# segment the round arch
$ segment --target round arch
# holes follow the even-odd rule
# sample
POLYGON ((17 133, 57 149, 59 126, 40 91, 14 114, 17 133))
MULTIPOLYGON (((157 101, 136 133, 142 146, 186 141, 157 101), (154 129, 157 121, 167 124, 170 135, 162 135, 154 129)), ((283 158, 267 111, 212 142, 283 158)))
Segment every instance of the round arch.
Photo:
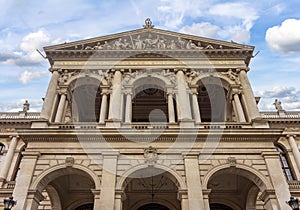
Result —
MULTIPOLYGON (((166 172, 172 176, 169 176, 167 177, 175 183, 178 183, 179 186, 178 186, 180 190, 182 189, 186 189, 186 185, 181 176, 175 171, 166 166, 157 164, 152 167, 159 169, 160 169, 166 172)), ((126 179, 132 174, 140 170, 148 168, 149 166, 145 164, 141 164, 133 167, 126 171, 121 175, 120 179, 117 183, 116 188, 116 190, 123 190, 125 186, 126 179)))
POLYGON ((77 80, 83 79, 87 78, 85 79, 90 79, 94 80, 94 84, 99 86, 100 85, 107 85, 107 81, 103 78, 98 75, 94 74, 87 74, 89 75, 83 74, 78 74, 74 76, 69 79, 65 84, 65 85, 72 86, 72 84, 76 83, 77 80))
POLYGON ((47 185, 49 183, 60 176, 72 174, 72 173, 75 168, 75 172, 77 172, 80 174, 85 176, 88 175, 88 177, 92 179, 95 185, 95 189, 98 190, 100 189, 100 180, 98 176, 90 169, 84 166, 77 164, 72 165, 72 167, 68 167, 67 168, 65 164, 60 164, 47 169, 40 174, 33 182, 30 188, 30 189, 34 190, 38 190, 41 192, 47 185))
MULTIPOLYGON (((168 86, 173 86, 175 85, 171 82, 170 77, 167 77, 163 75, 159 74, 151 74, 150 78, 149 75, 145 72, 144 74, 140 74, 135 77, 134 77, 128 81, 129 82, 125 85, 132 86, 139 85, 138 83, 139 79, 140 81, 144 79, 151 78, 153 78, 163 82, 165 87, 168 86)), ((174 75, 175 77, 175 74, 174 75)))
POLYGON ((220 74, 214 75, 206 74, 202 74, 198 76, 191 81, 191 86, 195 86, 196 85, 202 80, 206 78, 211 78, 220 79, 222 82, 222 80, 226 82, 226 83, 230 85, 234 85, 235 83, 235 82, 231 80, 227 77, 224 75, 220 74))
MULTIPOLYGON (((151 200, 143 200, 141 201, 140 201, 137 203, 132 207, 134 209, 132 210, 136 210, 145 205, 153 203, 152 202, 151 200)), ((176 209, 176 208, 172 203, 165 200, 161 200, 157 202, 153 202, 156 203, 162 205, 168 208, 174 210, 172 209, 176 209)))
POLYGON ((258 171, 251 167, 244 165, 240 164, 236 164, 234 168, 229 164, 225 164, 213 168, 206 173, 203 180, 203 185, 204 189, 207 189, 209 180, 211 180, 218 172, 223 171, 230 171, 231 173, 235 173, 248 179, 254 183, 262 192, 267 189, 272 189, 272 187, 271 183, 267 180, 265 176, 258 171))

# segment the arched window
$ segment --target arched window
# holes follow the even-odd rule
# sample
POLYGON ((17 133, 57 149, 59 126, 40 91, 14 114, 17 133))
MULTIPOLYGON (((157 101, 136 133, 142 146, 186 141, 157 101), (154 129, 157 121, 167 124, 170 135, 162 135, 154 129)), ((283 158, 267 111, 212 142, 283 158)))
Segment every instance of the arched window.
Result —
POLYGON ((2 158, 5 148, 5 146, 4 145, 0 143, 0 161, 1 163, 2 158))
POLYGON ((286 150, 284 150, 281 146, 277 145, 275 145, 277 151, 280 152, 280 156, 279 156, 282 169, 285 176, 288 181, 290 181, 294 180, 294 176, 293 176, 289 161, 288 159, 286 150))

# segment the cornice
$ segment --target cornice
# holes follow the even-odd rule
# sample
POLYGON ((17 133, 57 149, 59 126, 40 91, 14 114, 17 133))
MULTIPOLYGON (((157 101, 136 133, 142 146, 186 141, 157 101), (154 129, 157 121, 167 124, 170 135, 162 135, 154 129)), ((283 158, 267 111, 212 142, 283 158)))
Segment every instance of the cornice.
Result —
POLYGON ((26 142, 76 142, 80 141, 89 142, 112 142, 110 143, 119 142, 134 142, 180 142, 204 142, 208 139, 213 141, 228 142, 263 142, 276 141, 282 134, 283 129, 242 129, 218 130, 214 131, 210 129, 193 130, 189 129, 188 131, 172 130, 158 131, 146 132, 119 131, 115 130, 74 130, 73 129, 67 130, 61 130, 57 129, 49 130, 46 129, 42 130, 37 130, 31 129, 29 130, 18 130, 18 135, 26 142))

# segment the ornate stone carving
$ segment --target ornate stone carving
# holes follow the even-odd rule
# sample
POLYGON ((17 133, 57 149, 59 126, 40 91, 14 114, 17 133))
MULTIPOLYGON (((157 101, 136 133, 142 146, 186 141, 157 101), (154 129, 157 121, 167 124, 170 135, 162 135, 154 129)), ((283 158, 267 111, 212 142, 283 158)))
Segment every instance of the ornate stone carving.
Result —
POLYGON ((235 167, 237 162, 236 161, 235 157, 228 157, 228 163, 229 163, 231 167, 235 167))
POLYGON ((153 23, 152 22, 150 18, 147 18, 145 21, 145 25, 142 26, 145 28, 152 28, 155 26, 151 24, 153 23))
POLYGON ((171 36, 158 33, 150 32, 139 33, 141 34, 123 36, 116 39, 108 40, 104 41, 100 41, 88 44, 84 44, 80 47, 78 46, 74 46, 73 49, 78 50, 204 50, 223 49, 223 46, 214 46, 213 44, 201 41, 194 40, 188 39, 184 39, 179 36, 171 36))
POLYGON ((222 72, 221 74, 226 76, 228 78, 233 81, 237 84, 239 83, 239 78, 237 73, 235 69, 234 70, 230 69, 226 72, 222 72))
POLYGON ((151 146, 147 147, 149 148, 144 149, 144 153, 145 163, 149 165, 154 165, 156 162, 158 157, 157 153, 157 149, 156 149, 151 146))
POLYGON ((74 165, 75 161, 73 157, 66 157, 65 162, 66 166, 68 167, 72 167, 74 165))

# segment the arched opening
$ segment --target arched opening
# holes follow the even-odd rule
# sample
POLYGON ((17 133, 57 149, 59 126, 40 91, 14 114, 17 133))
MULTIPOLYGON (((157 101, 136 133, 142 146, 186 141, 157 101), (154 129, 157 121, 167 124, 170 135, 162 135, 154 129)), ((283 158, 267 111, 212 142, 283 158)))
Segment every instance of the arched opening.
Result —
POLYGON ((138 208, 137 210, 171 210, 165 206, 162 205, 157 203, 149 203, 151 204, 146 204, 138 208))
POLYGON ((168 210, 180 210, 180 203, 177 198, 178 190, 177 184, 175 183, 175 179, 170 173, 160 169, 152 167, 141 169, 135 172, 128 177, 125 182, 126 186, 124 186, 124 192, 126 196, 125 200, 123 200, 123 210, 147 210, 151 209, 168 210))
POLYGON ((132 122, 168 122, 168 110, 167 95, 165 86, 164 82, 156 78, 152 77, 148 77, 146 78, 142 78, 138 80, 134 83, 133 95, 132 104, 132 122))
POLYGON ((230 103, 228 97, 227 98, 228 90, 226 89, 227 83, 222 80, 218 78, 214 77, 208 77, 210 78, 205 78, 199 81, 197 90, 198 94, 198 103, 202 122, 221 122, 230 121, 232 117, 231 116, 230 103))
MULTIPOLYGON (((215 210, 220 209, 229 210, 233 209, 235 210, 239 210, 256 209, 256 205, 259 200, 258 195, 261 190, 260 188, 266 188, 262 185, 258 186, 257 185, 259 178, 253 174, 247 171, 242 169, 232 168, 225 168, 214 173, 210 178, 207 185, 211 191, 209 195, 209 200, 211 208, 215 210), (256 179, 256 182, 253 180, 256 179)), ((262 183, 262 181, 259 182, 262 183)))
POLYGON ((101 91, 100 82, 95 79, 87 77, 83 77, 85 78, 80 78, 76 80, 75 85, 71 92, 72 94, 72 108, 71 106, 73 116, 72 117, 74 122, 97 122, 99 121, 100 113, 100 109, 102 98, 101 91))
POLYGON ((80 206, 74 209, 77 210, 93 210, 93 204, 91 203, 89 204, 85 204, 80 206))
POLYGON ((226 205, 217 203, 213 203, 211 204, 210 205, 210 210, 235 210, 230 207, 226 205))
POLYGON ((0 144, 0 163, 2 161, 2 157, 5 149, 5 145, 1 143, 0 144))
POLYGON ((95 184, 92 178, 85 172, 78 169, 72 168, 67 168, 63 169, 59 169, 46 175, 39 183, 37 187, 42 194, 46 195, 44 200, 40 202, 38 209, 42 209, 50 205, 52 209, 81 210, 88 210, 93 209, 94 196, 91 190, 95 189, 95 184))
POLYGON ((292 172, 292 168, 290 166, 290 161, 288 157, 287 152, 281 145, 277 144, 275 146, 277 151, 281 153, 280 154, 279 157, 282 170, 287 180, 290 181, 295 180, 294 176, 292 172))

